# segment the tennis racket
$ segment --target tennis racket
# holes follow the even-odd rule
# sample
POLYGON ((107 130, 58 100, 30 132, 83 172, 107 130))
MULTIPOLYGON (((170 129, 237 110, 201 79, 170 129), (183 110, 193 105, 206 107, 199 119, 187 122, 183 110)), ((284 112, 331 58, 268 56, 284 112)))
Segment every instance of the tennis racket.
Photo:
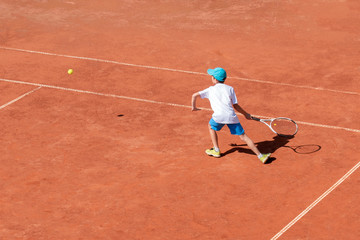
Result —
POLYGON ((251 115, 251 119, 261 122, 268 126, 273 132, 280 136, 286 137, 290 137, 295 135, 296 134, 298 130, 298 126, 295 121, 289 118, 281 117, 270 119, 262 119, 252 116, 251 115))

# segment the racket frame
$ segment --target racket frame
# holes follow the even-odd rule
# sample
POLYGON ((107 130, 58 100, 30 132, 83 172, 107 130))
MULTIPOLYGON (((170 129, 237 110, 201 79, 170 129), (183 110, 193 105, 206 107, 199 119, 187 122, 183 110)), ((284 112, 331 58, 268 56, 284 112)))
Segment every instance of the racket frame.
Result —
POLYGON ((293 120, 289 118, 285 117, 281 117, 266 119, 262 119, 252 116, 251 115, 251 119, 261 122, 268 126, 271 130, 271 131, 280 136, 285 137, 291 137, 295 135, 298 131, 298 127, 297 123, 293 120), (291 135, 286 135, 278 133, 272 128, 272 122, 276 120, 281 120, 281 119, 285 120, 289 120, 289 121, 293 122, 296 128, 295 132, 291 135))

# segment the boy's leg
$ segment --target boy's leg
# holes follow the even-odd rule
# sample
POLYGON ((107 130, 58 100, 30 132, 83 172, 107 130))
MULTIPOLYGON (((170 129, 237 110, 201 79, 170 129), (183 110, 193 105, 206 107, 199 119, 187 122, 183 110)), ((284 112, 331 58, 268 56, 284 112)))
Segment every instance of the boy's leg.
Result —
MULTIPOLYGON (((210 122, 208 126, 209 128, 210 136, 214 147, 210 149, 207 149, 205 152, 207 155, 215 157, 219 157, 221 156, 218 144, 218 137, 216 132, 212 127, 210 122)), ((217 123, 213 123, 211 124, 215 124, 217 123)), ((217 127, 216 129, 218 129, 217 127)), ((220 128, 221 130, 221 127, 220 128)))
POLYGON ((246 142, 246 143, 251 150, 257 155, 261 162, 265 164, 269 158, 271 154, 269 153, 265 154, 261 154, 257 147, 255 145, 253 141, 244 133, 245 134, 240 135, 240 139, 246 142))
POLYGON ((209 129, 210 135, 214 148, 215 149, 219 149, 218 140, 218 136, 215 130, 211 128, 210 124, 208 125, 209 129))
POLYGON ((245 134, 240 135, 240 139, 245 142, 252 151, 258 156, 261 154, 257 147, 255 145, 253 141, 244 133, 245 134))

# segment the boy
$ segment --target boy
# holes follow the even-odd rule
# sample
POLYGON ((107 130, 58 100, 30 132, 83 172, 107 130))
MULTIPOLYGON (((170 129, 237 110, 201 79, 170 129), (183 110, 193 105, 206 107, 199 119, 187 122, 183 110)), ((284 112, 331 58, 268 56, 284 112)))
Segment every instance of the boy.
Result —
POLYGON ((198 97, 209 99, 211 107, 214 112, 209 123, 210 136, 214 147, 205 151, 209 156, 220 157, 220 151, 218 143, 218 137, 216 131, 220 131, 224 125, 227 125, 232 135, 239 135, 240 139, 245 142, 248 146, 258 157, 262 163, 266 163, 270 156, 270 153, 266 154, 261 154, 257 147, 255 146, 253 141, 246 135, 234 110, 234 109, 245 116, 247 119, 251 119, 251 115, 244 110, 238 105, 236 96, 234 90, 231 86, 224 84, 227 76, 225 70, 221 68, 217 68, 213 69, 208 69, 207 73, 212 76, 212 81, 214 85, 202 91, 192 94, 192 111, 200 110, 196 106, 196 101, 198 97))

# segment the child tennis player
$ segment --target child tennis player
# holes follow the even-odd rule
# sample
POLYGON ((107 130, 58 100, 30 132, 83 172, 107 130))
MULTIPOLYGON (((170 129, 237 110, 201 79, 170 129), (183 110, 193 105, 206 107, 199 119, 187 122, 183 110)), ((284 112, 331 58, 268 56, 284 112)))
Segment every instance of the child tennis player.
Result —
POLYGON ((227 76, 226 71, 221 68, 217 68, 213 69, 208 69, 207 73, 212 76, 212 81, 214 85, 202 91, 192 94, 192 111, 200 110, 196 106, 196 102, 198 97, 209 99, 211 107, 214 112, 210 121, 209 122, 209 126, 210 136, 214 147, 205 151, 210 156, 217 157, 221 157, 218 141, 218 137, 216 132, 221 130, 224 125, 227 125, 232 135, 239 135, 240 139, 245 142, 248 146, 258 157, 262 163, 266 163, 270 156, 270 153, 266 154, 262 154, 255 145, 253 141, 246 135, 234 110, 234 109, 245 116, 247 119, 251 119, 251 115, 239 106, 237 100, 234 90, 231 86, 224 84, 227 76))

